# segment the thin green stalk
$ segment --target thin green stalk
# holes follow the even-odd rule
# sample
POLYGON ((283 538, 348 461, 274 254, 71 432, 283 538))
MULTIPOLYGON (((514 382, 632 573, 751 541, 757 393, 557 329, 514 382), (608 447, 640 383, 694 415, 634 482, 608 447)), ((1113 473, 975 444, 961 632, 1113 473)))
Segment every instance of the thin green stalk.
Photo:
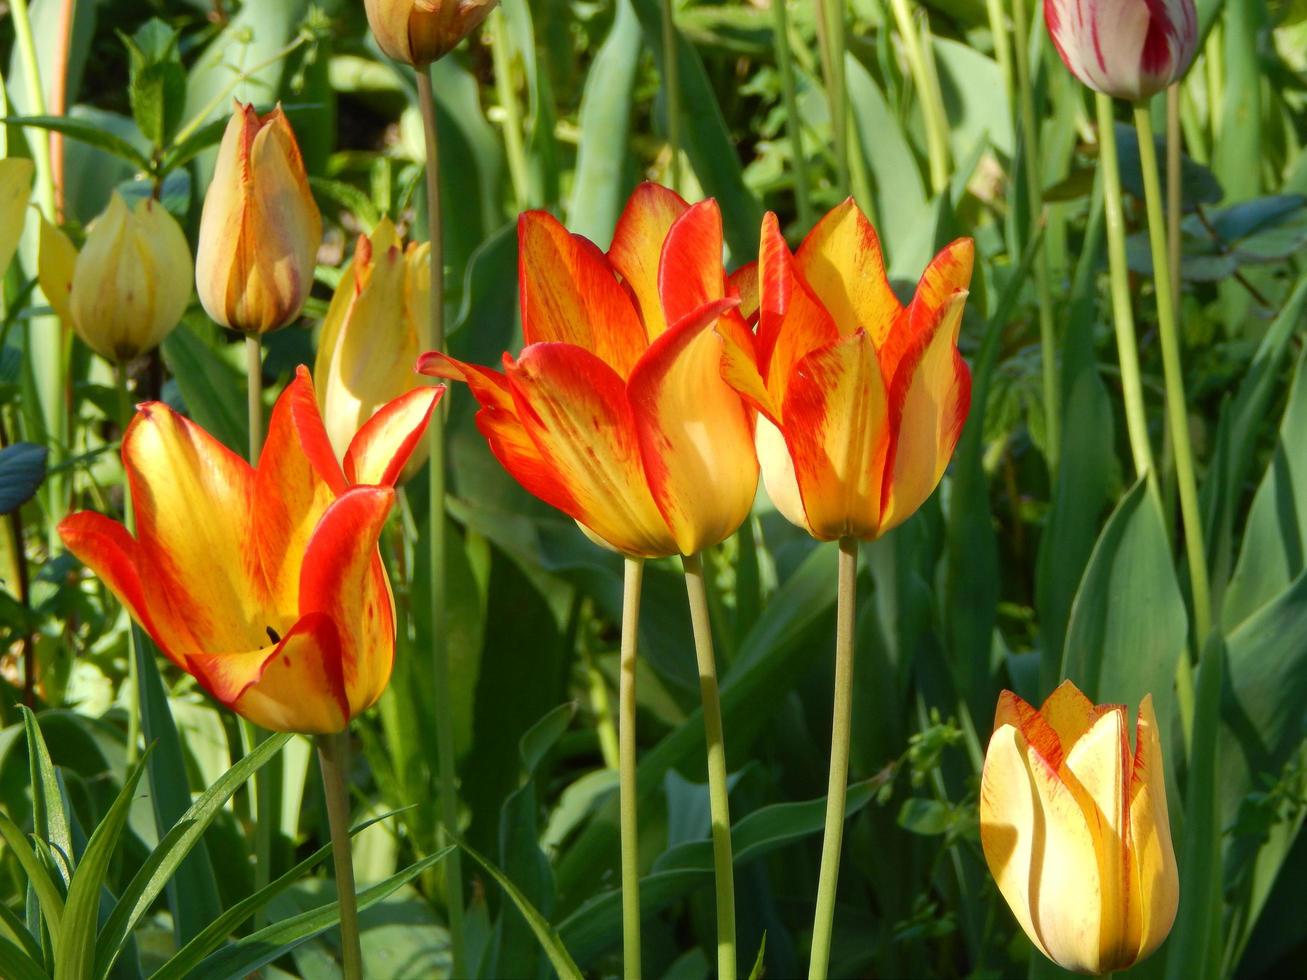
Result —
POLYGON ((824 980, 828 972, 844 821, 850 747, 855 645, 854 632, 858 543, 854 537, 840 538, 839 547, 834 695, 829 776, 822 851, 809 970, 809 980, 824 980))
POLYGON ((257 464, 263 443, 262 363, 261 354, 261 337, 257 334, 247 334, 245 338, 246 371, 247 379, 247 414, 249 434, 249 459, 252 466, 257 464))
MULTIPOLYGON (((135 631, 131 628, 129 618, 128 641, 128 675, 127 679, 128 709, 128 722, 126 746, 126 762, 129 768, 138 758, 141 727, 140 708, 141 704, 136 654, 135 631)), ((114 367, 118 406, 120 440, 125 435, 133 413, 129 391, 126 364, 118 363, 114 367)), ((125 467, 122 478, 124 522, 129 531, 134 532, 135 528, 130 484, 125 467)))
POLYGON ((1151 122, 1147 105, 1135 105, 1134 112, 1144 180, 1159 327, 1159 337, 1162 353, 1168 415, 1174 446, 1178 492, 1188 560, 1196 629, 1195 642, 1201 650, 1213 625, 1203 531, 1199 507, 1193 454, 1189 432, 1177 319, 1174 307, 1159 175, 1151 122))
POLYGON ((508 21, 501 6, 492 11, 491 30, 489 34, 497 97, 504 116, 503 123, 505 151, 518 210, 529 207, 530 187, 529 170, 525 148, 520 107, 514 82, 509 37, 508 21))
POLYGON ((331 735, 319 735, 316 739, 324 787, 331 837, 340 919, 342 967, 345 980, 362 980, 362 962, 357 905, 352 859, 349 816, 348 775, 349 735, 347 730, 331 735))
POLYGON ((697 554, 683 557, 683 561, 699 675, 707 751, 707 761, 716 899, 718 965, 717 976, 720 980, 735 980, 737 973, 735 934, 735 910, 730 816, 723 726, 705 581, 701 557, 697 554))
MULTIPOLYGON (((458 822, 458 793, 452 713, 451 676, 447 639, 445 506, 446 488, 444 411, 437 410, 429 427, 429 556, 433 678, 437 734, 438 793, 444 846, 456 843, 458 822)), ((430 68, 417 71, 419 99, 424 126, 427 163, 426 177, 430 272, 430 304, 431 340, 434 350, 445 350, 443 242, 439 177, 439 140, 430 68)), ((452 976, 465 977, 466 964, 461 854, 456 847, 446 859, 445 896, 450 933, 452 976)))
POLYGON ((1172 301, 1178 311, 1180 304, 1181 269, 1181 242, 1180 225, 1182 205, 1180 107, 1180 82, 1175 82, 1167 90, 1166 98, 1167 204, 1166 208, 1168 249, 1170 260, 1169 268, 1172 286, 1172 301))
POLYGON ((630 980, 639 980, 641 973, 641 926, 639 884, 639 847, 637 812, 636 665, 640 603, 644 562, 642 558, 627 557, 625 561, 619 684, 619 789, 624 976, 630 980))
POLYGON ((904 48, 904 52, 918 95, 924 120, 932 189, 937 196, 947 188, 949 172, 948 126, 932 58, 928 65, 928 56, 907 0, 891 0, 891 7, 904 48))
POLYGON ((774 51, 781 83, 782 99, 786 117, 786 129, 791 145, 793 164, 796 207, 800 225, 805 229, 811 227, 813 217, 808 185, 807 164, 803 148, 802 127, 797 104, 796 85, 790 48, 787 12, 787 0, 771 0, 774 51))
POLYGON ((1005 20, 1005 12, 1002 0, 986 0, 986 6, 995 57, 1003 80, 1004 89, 1010 104, 1013 96, 1012 56, 1008 30, 1005 20))
POLYGON ((1125 418, 1137 477, 1154 471, 1154 466, 1147 426, 1126 254, 1126 236, 1112 102, 1110 97, 1097 92, 1095 98, 1098 123, 1099 165, 1103 178, 1105 223, 1107 232, 1109 268, 1115 331, 1122 384, 1125 418))
POLYGON ((844 72, 844 51, 843 8, 840 0, 814 0, 817 30, 832 133, 832 145, 836 164, 838 193, 843 196, 848 194, 850 186, 850 165, 848 147, 848 126, 844 72))
MULTIPOLYGON (((35 115, 44 115, 46 111, 44 92, 27 0, 13 0, 10 6, 18 53, 28 100, 28 110, 35 115)), ((56 202, 48 136, 44 130, 37 130, 37 137, 29 140, 36 171, 36 188, 42 212, 49 221, 56 221, 56 202)))
POLYGON ((679 49, 674 18, 673 0, 662 0, 661 8, 664 75, 664 96, 667 119, 668 141, 671 155, 670 182, 672 189, 679 190, 681 181, 681 110, 679 76, 679 49))
MULTIPOLYGON (((1037 222, 1043 209, 1037 127, 1029 54, 1029 23, 1024 0, 1013 0, 1014 47, 1018 94, 1018 112, 1024 152, 1024 171, 1030 219, 1037 222)), ((1035 272, 1038 302, 1047 452, 1050 471, 1055 471, 1060 454, 1061 411, 1060 386, 1048 269, 1048 236, 1036 257, 1035 272)))

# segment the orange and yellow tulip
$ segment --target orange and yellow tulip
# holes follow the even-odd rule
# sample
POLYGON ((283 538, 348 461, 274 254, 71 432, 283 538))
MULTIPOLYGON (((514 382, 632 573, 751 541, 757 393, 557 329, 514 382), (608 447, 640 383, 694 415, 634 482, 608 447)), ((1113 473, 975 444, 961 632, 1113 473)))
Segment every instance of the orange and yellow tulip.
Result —
MULTIPOLYGON (((356 433, 381 406, 424 382, 414 374, 414 364, 420 352, 430 346, 430 293, 429 245, 410 242, 405 249, 392 221, 384 219, 370 235, 361 235, 352 261, 341 278, 323 324, 314 370, 314 379, 324 423, 338 457, 343 457, 356 433)), ((427 456, 425 442, 410 459, 405 478, 421 466, 427 456)))
POLYGON ((366 12, 370 27, 382 50, 393 59, 420 68, 442 58, 482 23, 497 4, 499 0, 365 0, 366 12))
POLYGON ((975 252, 971 239, 956 240, 936 256, 921 279, 912 302, 904 308, 889 286, 877 233, 851 199, 827 213, 793 255, 785 243, 774 213, 764 218, 756 276, 757 335, 724 333, 723 375, 759 412, 757 447, 766 489, 781 514, 819 539, 876 538, 906 520, 936 489, 954 449, 970 404, 970 374, 956 347, 975 252))
POLYGON ((429 352, 419 362, 424 374, 464 380, 481 406, 476 422, 501 463, 530 492, 574 518, 593 539, 629 556, 645 557, 695 553, 732 535, 751 510, 758 479, 751 412, 721 377, 722 334, 748 338, 748 327, 735 308, 740 301, 723 270, 721 215, 714 201, 691 206, 667 188, 645 183, 629 199, 607 255, 544 212, 526 212, 519 221, 519 283, 525 348, 517 358, 504 355, 504 373, 429 352))
POLYGON ((309 187, 307 175, 294 133, 280 106, 262 117, 252 106, 238 103, 224 135, 202 213, 195 277, 200 300, 211 318, 224 326, 250 334, 262 334, 286 325, 298 315, 311 288, 317 253, 323 234, 321 217, 309 187))
POLYGON ((1037 710, 1009 691, 1001 694, 983 769, 980 804, 980 833, 986 860, 1000 890, 1027 935, 1040 951, 1066 969, 1097 975, 1124 969, 1151 954, 1169 934, 1178 907, 1178 876, 1170 835, 1162 751, 1150 695, 1139 705, 1134 752, 1130 747, 1125 705, 1095 705, 1067 680, 1037 710))
POLYGON ((376 542, 394 501, 393 485, 428 421, 443 388, 419 388, 382 408, 356 435, 341 466, 331 449, 307 372, 303 367, 274 407, 268 437, 256 468, 162 403, 144 403, 124 436, 122 454, 136 512, 137 534, 101 514, 82 511, 63 520, 58 530, 66 546, 105 582, 170 660, 195 678, 215 699, 255 723, 271 730, 321 734, 338 732, 379 698, 390 677, 395 637, 393 601, 376 542))
POLYGON ((115 191, 105 212, 91 224, 86 241, 80 252, 60 229, 43 220, 39 248, 39 282, 53 310, 89 347, 111 362, 122 363, 158 346, 180 321, 191 299, 191 252, 182 228, 157 200, 142 199, 133 210, 115 191))

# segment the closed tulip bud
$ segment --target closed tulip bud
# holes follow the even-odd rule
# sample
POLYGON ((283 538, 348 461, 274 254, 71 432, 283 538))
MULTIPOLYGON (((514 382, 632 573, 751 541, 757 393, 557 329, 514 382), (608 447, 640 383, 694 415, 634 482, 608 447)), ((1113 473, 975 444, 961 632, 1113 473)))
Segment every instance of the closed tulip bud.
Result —
POLYGON ((262 334, 286 325, 298 315, 311 288, 317 252, 322 239, 322 219, 311 194, 303 161, 292 129, 280 106, 261 118, 252 106, 237 104, 221 145, 213 178, 204 203, 196 267, 196 283, 201 302, 211 318, 229 328, 252 334, 262 334))
POLYGON ((191 253, 183 230, 158 201, 143 199, 132 210, 116 192, 104 213, 92 223, 80 254, 64 233, 48 223, 42 223, 38 260, 40 285, 55 313, 94 351, 112 362, 121 363, 156 347, 179 322, 191 297, 191 253))
POLYGON ((1086 974, 1103 974, 1127 968, 1154 952, 1170 932, 1178 904, 1178 875, 1170 834, 1162 753, 1151 696, 1145 696, 1139 707, 1134 748, 1131 752, 1125 705, 1094 705, 1068 680, 1037 710, 1009 691, 1001 694, 982 774, 980 806, 981 842, 989 868, 1020 925, 1039 950, 1063 968, 1086 974))
POLYGON ((499 0, 365 0, 366 12, 370 26, 382 50, 393 59, 418 67, 426 66, 447 54, 482 23, 499 0))
POLYGON ((1067 68, 1086 86, 1116 98, 1132 101, 1145 100, 1170 85, 1187 71, 1197 47, 1197 21, 1194 0, 1044 0, 1045 19, 1053 42, 1067 68))
MULTIPOLYGON (((382 406, 421 385, 413 367, 420 352, 430 345, 430 305, 429 244, 409 243, 406 249, 389 219, 383 220, 371 235, 361 236, 352 262, 339 283, 323 325, 314 372, 315 385, 326 428, 337 456, 342 458, 357 432, 382 406)), ((426 461, 425 443, 416 449, 404 472, 407 478, 426 461)))

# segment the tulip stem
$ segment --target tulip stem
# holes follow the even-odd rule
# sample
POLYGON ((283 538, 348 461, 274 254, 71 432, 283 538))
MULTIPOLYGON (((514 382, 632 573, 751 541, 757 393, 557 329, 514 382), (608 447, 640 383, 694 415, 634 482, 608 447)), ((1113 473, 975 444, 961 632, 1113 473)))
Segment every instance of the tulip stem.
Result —
POLYGON ((832 3, 828 0, 814 0, 816 26, 826 90, 837 176, 837 189, 840 195, 848 194, 850 184, 850 164, 847 144, 848 130, 844 65, 844 16, 842 0, 832 3))
POLYGON ((521 115, 515 82, 513 76, 508 21, 502 7, 497 7, 490 15, 493 28, 489 35, 497 96, 502 110, 505 150, 517 209, 530 207, 530 177, 522 130, 521 115))
POLYGON ((722 717, 706 588, 701 555, 682 556, 699 674, 706 743, 708 780, 716 894, 718 966, 717 977, 721 980, 735 980, 737 969, 735 945, 735 910, 729 797, 722 717))
POLYGON ((1194 617, 1196 648, 1203 649, 1212 624, 1205 544, 1199 507, 1192 447, 1190 439, 1177 319, 1175 312, 1157 157, 1148 106, 1137 103, 1134 110, 1144 184, 1163 365, 1168 416, 1173 445, 1179 498, 1188 562, 1194 617))
MULTIPOLYGON (((441 825, 446 845, 455 841, 458 824, 458 792, 453 728, 449 654, 447 636, 445 528, 446 488, 444 413, 439 405, 428 428, 429 464, 428 521, 433 680, 437 733, 437 777, 441 825)), ((427 209, 429 243, 431 348, 438 351, 445 351, 444 280, 438 130, 430 68, 418 68, 416 77, 425 136, 427 209)), ((448 856, 444 880, 450 941, 452 977, 466 976, 461 854, 457 848, 448 856)))
POLYGON ((846 795, 850 747, 855 645, 854 638, 858 544, 854 537, 840 538, 839 549, 834 693, 830 763, 824 832, 809 970, 809 980, 824 980, 828 971, 846 804, 846 795))
POLYGON ((664 87, 668 142, 671 156, 669 178, 671 189, 679 191, 681 178, 680 88, 679 83, 679 49, 673 11, 673 0, 661 0, 661 19, 663 55, 664 87))
POLYGON ((948 188, 949 172, 948 123, 939 89, 938 77, 933 64, 933 53, 926 48, 907 0, 891 0, 891 6, 921 108, 926 137, 932 192, 938 196, 948 188))
POLYGON ((636 665, 640 603, 644 563, 642 558, 626 557, 625 564, 621 641, 619 690, 619 779, 624 975, 629 980, 639 980, 641 973, 641 932, 637 806, 636 665))
POLYGON ((249 457, 251 465, 256 465, 262 449, 263 437, 262 372, 261 342, 259 334, 247 334, 245 338, 246 369, 247 377, 247 413, 249 432, 249 457))
POLYGON ((347 776, 349 748, 348 730, 330 735, 319 735, 316 740, 324 787, 332 845, 340 918, 342 965, 345 980, 361 980, 363 973, 349 823, 349 804, 347 776))
POLYGON ((773 45, 781 87, 787 134, 791 145, 792 165, 794 177, 794 192, 798 219, 801 226, 806 229, 812 226, 812 209, 809 196, 807 165, 803 147, 801 116, 798 109, 796 84, 790 48, 786 0, 772 0, 771 5, 773 16, 773 45))
POLYGON ((1115 331, 1127 429, 1137 477, 1154 471, 1144 403, 1126 252, 1126 237, 1112 98, 1096 92, 1100 171, 1103 180, 1105 221, 1108 241, 1108 256, 1115 331))
MULTIPOLYGON (((129 624, 127 640, 128 672, 127 680, 128 708, 128 723, 125 756, 128 767, 132 766, 139 756, 138 747, 141 729, 140 708, 141 703, 136 652, 136 639, 134 625, 129 617, 129 624)), ((125 435, 133 413, 129 390, 126 364, 116 363, 114 368, 118 405, 120 442, 125 435)), ((129 477, 125 465, 122 476, 124 526, 134 534, 135 526, 129 477)))

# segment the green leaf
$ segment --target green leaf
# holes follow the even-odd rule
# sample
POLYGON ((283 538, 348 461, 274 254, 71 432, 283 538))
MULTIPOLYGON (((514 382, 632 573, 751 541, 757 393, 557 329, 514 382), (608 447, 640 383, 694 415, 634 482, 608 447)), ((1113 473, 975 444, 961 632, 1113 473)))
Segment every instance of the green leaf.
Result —
POLYGON ((74 861, 73 845, 58 780, 48 749, 33 712, 23 706, 22 712, 28 752, 33 803, 33 821, 35 834, 64 856, 64 860, 56 865, 64 875, 65 885, 68 881, 65 862, 74 861))
POLYGON ((69 888, 63 919, 55 940, 55 980, 83 980, 90 975, 95 960, 97 943, 96 932, 102 889, 135 796, 137 786, 144 773, 150 750, 128 773, 121 791, 93 833, 74 871, 69 888))
POLYGON ((753 966, 748 976, 748 980, 761 980, 765 965, 766 941, 766 932, 764 931, 753 966))
POLYGON ((4 976, 7 980, 49 980, 49 976, 42 967, 39 960, 33 958, 30 953, 7 939, 0 937, 0 976, 4 976))
POLYGON ((19 442, 0 449, 0 515, 6 515, 18 509, 34 497, 38 489, 45 479, 48 453, 47 447, 25 442, 19 442))
POLYGON ((952 821, 950 808, 946 804, 936 800, 914 797, 910 797, 903 802, 897 818, 898 825, 912 833, 925 836, 942 835, 947 831, 952 821))
POLYGON ((0 835, 18 860, 28 879, 27 883, 35 894, 41 913, 45 918, 52 935, 58 935, 61 929, 65 906, 62 898, 43 861, 38 855, 20 828, 4 813, 0 811, 0 835))
POLYGON ((382 217, 368 194, 348 183, 319 177, 311 177, 309 182, 312 189, 320 198, 324 198, 337 206, 340 210, 349 214, 356 218, 364 233, 370 234, 382 217))
POLYGON ((21 918, 4 903, 0 903, 0 927, 10 934, 28 956, 36 962, 41 963, 43 959, 43 952, 40 945, 32 935, 21 918))
MULTIPOLYGON (((178 386, 188 414, 211 434, 230 448, 243 454, 248 446, 247 410, 242 373, 217 354, 215 341, 207 344, 192 327, 190 321, 184 323, 170 333, 161 346, 163 357, 178 386)), ((213 336, 213 327, 206 329, 213 336)))
POLYGON ((6 117, 0 121, 9 125, 33 127, 60 133, 107 152, 141 170, 149 170, 151 165, 149 159, 128 141, 105 128, 97 126, 87 120, 69 116, 35 116, 6 117))
POLYGON ((178 32, 159 19, 151 18, 132 36, 119 34, 130 55, 129 96, 134 118, 142 135, 157 147, 168 143, 180 122, 185 105, 187 76, 178 54, 178 32))
POLYGON ((577 702, 568 702, 552 709, 525 733, 520 740, 519 749, 523 767, 528 776, 533 775, 540 762, 566 731, 575 717, 578 707, 577 702))

